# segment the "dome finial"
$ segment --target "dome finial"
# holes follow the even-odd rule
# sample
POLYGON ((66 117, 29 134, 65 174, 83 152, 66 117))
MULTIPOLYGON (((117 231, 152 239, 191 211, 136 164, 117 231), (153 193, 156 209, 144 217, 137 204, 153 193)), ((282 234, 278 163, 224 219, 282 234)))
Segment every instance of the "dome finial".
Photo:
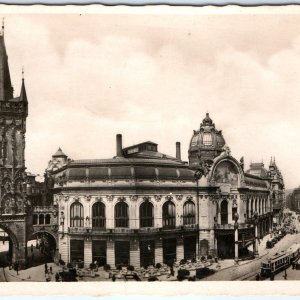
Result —
POLYGON ((24 66, 22 66, 22 80, 24 80, 24 66))

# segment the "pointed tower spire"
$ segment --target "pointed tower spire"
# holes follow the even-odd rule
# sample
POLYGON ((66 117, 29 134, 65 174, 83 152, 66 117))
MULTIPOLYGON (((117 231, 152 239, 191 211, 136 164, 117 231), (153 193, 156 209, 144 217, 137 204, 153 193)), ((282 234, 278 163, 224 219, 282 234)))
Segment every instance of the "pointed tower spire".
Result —
POLYGON ((3 20, 2 27, 2 35, 0 35, 0 101, 7 101, 13 98, 13 88, 11 82, 9 69, 8 62, 8 56, 7 56, 5 44, 4 39, 4 22, 3 20))
POLYGON ((25 87, 24 78, 24 67, 22 67, 22 83, 20 95, 20 101, 28 102, 27 100, 27 96, 25 87))

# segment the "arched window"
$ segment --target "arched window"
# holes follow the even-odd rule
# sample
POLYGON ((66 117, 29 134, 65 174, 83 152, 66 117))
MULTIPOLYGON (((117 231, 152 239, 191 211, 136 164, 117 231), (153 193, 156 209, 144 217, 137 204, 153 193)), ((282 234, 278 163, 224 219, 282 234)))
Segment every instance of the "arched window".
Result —
POLYGON ((253 216, 254 210, 254 206, 253 208, 254 204, 254 199, 252 199, 251 202, 251 217, 253 216))
POLYGON ((188 201, 184 204, 183 209, 183 224, 186 225, 191 224, 195 224, 195 205, 192 201, 188 201))
POLYGON ((257 197, 255 200, 255 212, 258 212, 257 207, 257 197))
POLYGON ((40 215, 39 216, 39 224, 44 224, 44 215, 42 214, 40 215))
POLYGON ((153 205, 151 202, 145 201, 147 202, 143 202, 140 206, 140 227, 153 227, 154 216, 153 215, 153 205))
POLYGON ((106 222, 105 209, 105 205, 101 202, 96 202, 92 207, 92 227, 101 228, 105 228, 106 222))
POLYGON ((51 219, 50 214, 46 214, 45 219, 45 224, 50 224, 50 217, 51 219))
POLYGON ((128 227, 129 220, 128 213, 128 205, 124 202, 120 202, 116 204, 115 209, 115 226, 118 227, 128 227))
POLYGON ((34 213, 32 219, 33 217, 33 225, 37 225, 38 223, 38 216, 35 214, 34 213))
POLYGON ((203 144, 207 146, 213 145, 212 144, 212 137, 211 133, 204 133, 203 136, 203 144))
POLYGON ((175 205, 170 201, 164 202, 162 215, 163 219, 163 227, 166 228, 175 228, 176 222, 175 205))
POLYGON ((261 211, 261 199, 259 199, 258 202, 258 210, 259 216, 262 212, 261 211))
POLYGON ((84 215, 83 206, 81 203, 77 202, 76 202, 72 204, 70 210, 70 227, 83 227, 84 225, 84 215))
POLYGON ((221 203, 221 223, 222 225, 227 224, 228 224, 228 204, 226 200, 223 200, 221 203))

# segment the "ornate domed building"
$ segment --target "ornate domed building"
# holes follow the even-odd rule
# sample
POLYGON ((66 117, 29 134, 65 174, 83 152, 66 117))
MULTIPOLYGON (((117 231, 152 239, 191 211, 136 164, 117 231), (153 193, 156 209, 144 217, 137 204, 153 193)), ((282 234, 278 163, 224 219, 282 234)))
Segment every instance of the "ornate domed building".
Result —
POLYGON ((59 209, 59 253, 64 261, 87 266, 96 260, 100 265, 107 264, 114 266, 123 264, 137 267, 170 262, 210 255, 238 259, 243 256, 257 254, 257 240, 270 231, 272 223, 272 204, 270 200, 271 185, 269 179, 244 172, 243 160, 239 161, 232 157, 221 132, 215 129, 214 123, 207 113, 198 131, 194 131, 189 150, 189 164, 181 160, 180 143, 176 143, 176 157, 169 156, 158 151, 158 145, 150 141, 124 148, 122 146, 122 135, 117 135, 116 155, 111 159, 71 160, 60 149, 52 158, 46 171, 48 181, 52 183, 51 189, 59 209))

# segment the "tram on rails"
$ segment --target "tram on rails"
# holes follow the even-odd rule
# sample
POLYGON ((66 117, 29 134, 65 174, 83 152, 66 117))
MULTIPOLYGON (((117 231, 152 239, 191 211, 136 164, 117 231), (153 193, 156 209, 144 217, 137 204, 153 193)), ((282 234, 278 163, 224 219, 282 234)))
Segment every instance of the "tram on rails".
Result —
POLYGON ((293 244, 292 246, 285 251, 282 251, 271 256, 266 258, 262 263, 261 266, 261 276, 264 277, 270 277, 272 273, 273 274, 277 273, 287 268, 291 265, 291 263, 296 261, 299 259, 300 251, 300 244, 293 244))

